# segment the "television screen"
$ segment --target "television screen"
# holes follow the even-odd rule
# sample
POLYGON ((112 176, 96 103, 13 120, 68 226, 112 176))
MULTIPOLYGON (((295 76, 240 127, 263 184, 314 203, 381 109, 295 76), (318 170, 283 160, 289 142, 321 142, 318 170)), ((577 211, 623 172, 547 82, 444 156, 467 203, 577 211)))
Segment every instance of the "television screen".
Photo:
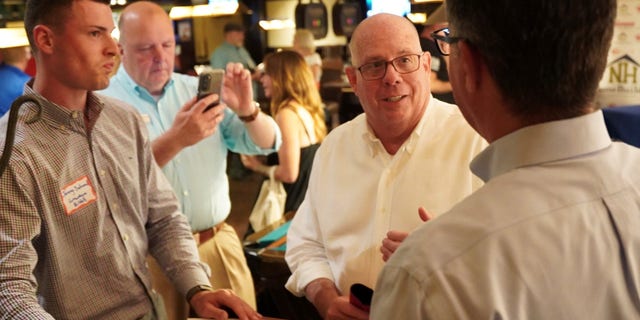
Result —
POLYGON ((389 13, 401 16, 405 16, 411 12, 411 0, 396 0, 392 1, 388 0, 366 0, 367 10, 367 17, 379 13, 389 13))

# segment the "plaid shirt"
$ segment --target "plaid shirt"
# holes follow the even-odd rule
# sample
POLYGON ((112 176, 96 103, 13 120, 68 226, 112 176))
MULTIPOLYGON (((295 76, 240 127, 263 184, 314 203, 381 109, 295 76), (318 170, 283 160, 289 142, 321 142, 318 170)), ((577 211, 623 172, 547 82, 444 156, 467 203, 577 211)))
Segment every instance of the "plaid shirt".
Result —
MULTIPOLYGON (((198 284, 208 284, 207 267, 200 263, 188 223, 179 210, 175 195, 153 159, 145 127, 133 109, 117 100, 89 93, 86 114, 61 107, 47 101, 42 107, 41 119, 31 124, 24 123, 34 115, 35 105, 23 106, 17 128, 15 144, 9 166, 0 180, 0 316, 15 319, 101 319, 139 319, 152 310, 150 277, 145 261, 147 254, 153 254, 182 293, 198 284), (91 129, 85 130, 85 116, 91 129)), ((0 119, 0 146, 4 138, 8 117, 0 119)), ((26 92, 44 99, 27 86, 26 92)))

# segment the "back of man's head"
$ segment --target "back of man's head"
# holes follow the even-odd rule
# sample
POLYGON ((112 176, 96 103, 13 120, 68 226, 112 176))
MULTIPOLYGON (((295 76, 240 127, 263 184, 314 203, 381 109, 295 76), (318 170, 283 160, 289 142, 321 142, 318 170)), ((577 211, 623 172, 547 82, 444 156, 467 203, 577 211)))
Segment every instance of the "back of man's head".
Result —
POLYGON ((0 55, 2 58, 2 62, 7 63, 5 64, 16 66, 23 70, 26 68, 26 64, 30 58, 30 52, 28 48, 23 46, 18 47, 4 48, 0 49, 0 55))
POLYGON ((521 1, 499 0, 447 0, 447 14, 453 36, 461 37, 481 54, 496 83, 516 115, 524 117, 544 114, 548 120, 566 118, 582 114, 593 99, 606 64, 606 59, 612 36, 616 9, 616 0, 531 0, 521 1))

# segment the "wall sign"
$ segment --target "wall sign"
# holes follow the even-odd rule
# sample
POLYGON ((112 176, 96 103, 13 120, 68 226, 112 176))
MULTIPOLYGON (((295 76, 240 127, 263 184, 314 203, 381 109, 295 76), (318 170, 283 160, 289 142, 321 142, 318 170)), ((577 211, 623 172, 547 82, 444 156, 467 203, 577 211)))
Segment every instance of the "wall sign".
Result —
POLYGON ((600 83, 598 94, 596 98, 596 102, 599 107, 621 106, 632 105, 640 105, 640 1, 632 0, 618 0, 618 8, 611 48, 608 55, 607 66, 600 83))

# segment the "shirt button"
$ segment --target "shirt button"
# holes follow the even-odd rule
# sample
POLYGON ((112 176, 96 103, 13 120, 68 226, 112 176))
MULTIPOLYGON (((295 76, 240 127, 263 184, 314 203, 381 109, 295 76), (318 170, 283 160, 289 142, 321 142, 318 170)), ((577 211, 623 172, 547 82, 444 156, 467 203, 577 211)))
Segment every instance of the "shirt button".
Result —
POLYGON ((78 117, 79 116, 77 111, 73 111, 71 115, 73 119, 77 119, 78 117))
POLYGON ((124 242, 128 241, 129 238, 128 235, 125 234, 123 237, 123 241, 126 241, 124 242))
POLYGON ((100 176, 104 177, 106 175, 106 171, 104 170, 100 170, 100 176))
POLYGON ((183 191, 183 195, 186 196, 190 195, 189 194, 189 192, 187 191, 183 191))

